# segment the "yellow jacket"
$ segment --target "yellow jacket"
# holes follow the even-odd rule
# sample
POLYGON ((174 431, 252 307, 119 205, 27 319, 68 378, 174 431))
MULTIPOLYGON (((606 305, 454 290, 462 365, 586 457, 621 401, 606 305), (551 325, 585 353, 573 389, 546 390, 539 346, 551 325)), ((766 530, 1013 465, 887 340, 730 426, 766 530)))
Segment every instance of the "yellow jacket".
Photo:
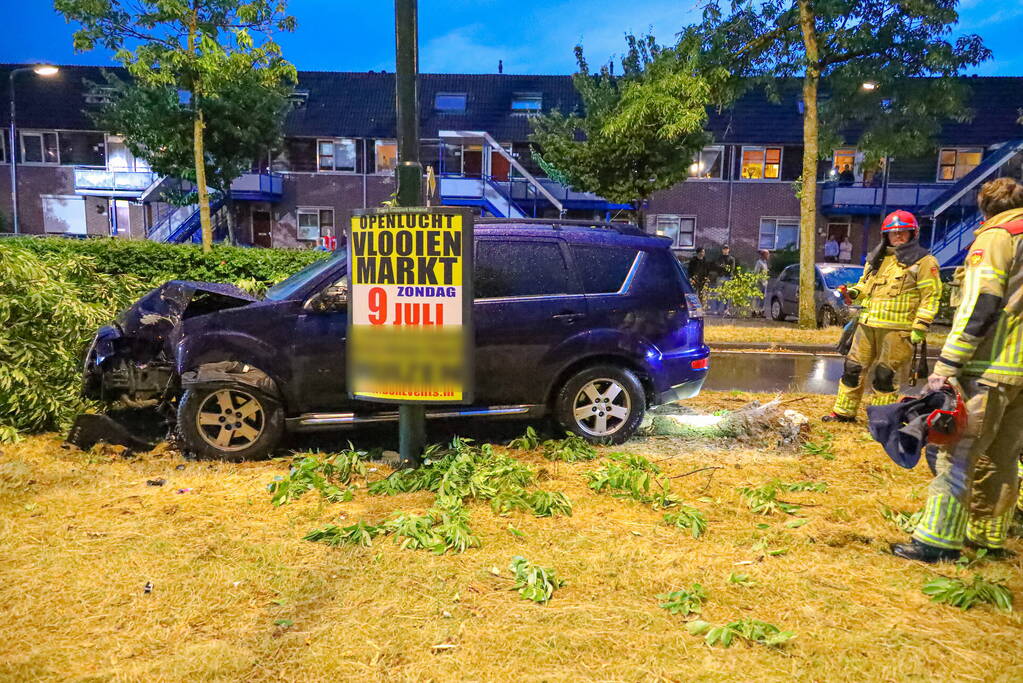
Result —
POLYGON ((868 263, 860 280, 855 287, 860 292, 857 301, 862 307, 858 322, 868 326, 887 329, 906 330, 914 329, 926 331, 934 320, 940 303, 941 285, 937 260, 928 252, 909 265, 899 262, 897 249, 888 247, 879 266, 868 263))
POLYGON ((939 375, 950 377, 958 375, 978 376, 992 382, 1014 385, 1023 385, 1023 257, 1023 209, 1015 209, 997 215, 985 222, 975 233, 976 239, 968 250, 962 279, 961 302, 956 311, 951 329, 934 370, 939 375))

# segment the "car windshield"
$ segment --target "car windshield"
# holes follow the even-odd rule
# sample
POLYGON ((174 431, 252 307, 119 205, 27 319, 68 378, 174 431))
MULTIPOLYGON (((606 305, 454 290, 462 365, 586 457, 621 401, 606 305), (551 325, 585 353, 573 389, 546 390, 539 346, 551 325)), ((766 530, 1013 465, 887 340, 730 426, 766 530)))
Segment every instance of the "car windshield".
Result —
POLYGON ((863 266, 849 266, 847 267, 821 267, 820 270, 823 275, 826 286, 830 289, 836 289, 842 285, 852 285, 859 281, 863 274, 863 266))
POLYGON ((272 287, 265 293, 265 299, 277 301, 287 300, 306 284, 337 264, 346 260, 348 251, 342 250, 334 253, 331 257, 314 262, 288 278, 272 287))

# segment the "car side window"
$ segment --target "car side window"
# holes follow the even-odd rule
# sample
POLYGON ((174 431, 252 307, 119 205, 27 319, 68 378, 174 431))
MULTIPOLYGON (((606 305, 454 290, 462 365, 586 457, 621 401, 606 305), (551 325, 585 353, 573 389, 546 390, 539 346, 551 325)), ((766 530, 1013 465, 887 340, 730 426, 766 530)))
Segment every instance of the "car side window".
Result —
POLYGON ((587 245, 571 245, 570 249, 575 266, 583 286, 583 291, 588 294, 602 294, 618 292, 622 287, 636 259, 637 250, 587 245))
POLYGON ((787 282, 794 282, 798 281, 799 275, 799 270, 798 266, 791 266, 785 269, 782 279, 787 282))
POLYGON ((569 294, 570 290, 568 270, 558 242, 536 241, 513 241, 479 240, 476 247, 475 274, 474 285, 476 299, 569 294))

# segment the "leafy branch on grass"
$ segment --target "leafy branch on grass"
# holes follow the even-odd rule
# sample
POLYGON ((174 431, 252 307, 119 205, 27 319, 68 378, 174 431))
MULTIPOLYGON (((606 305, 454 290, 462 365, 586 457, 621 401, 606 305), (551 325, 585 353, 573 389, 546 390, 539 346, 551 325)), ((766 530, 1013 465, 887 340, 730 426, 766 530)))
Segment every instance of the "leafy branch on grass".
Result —
POLYGON ((674 615, 679 614, 686 616, 692 613, 701 613, 703 601, 708 597, 703 587, 697 583, 693 583, 689 589, 680 589, 669 593, 656 595, 661 602, 660 606, 674 615))
POLYGON ((321 459, 313 454, 297 456, 287 476, 277 478, 267 486, 272 495, 271 504, 278 506, 293 502, 309 491, 316 489, 327 502, 344 502, 352 499, 353 493, 350 488, 342 489, 341 485, 349 485, 355 474, 365 479, 368 473, 365 461, 370 456, 369 452, 356 450, 349 442, 349 449, 321 459))
POLYGON ((537 449, 541 445, 541 440, 535 430, 532 426, 527 426, 525 433, 521 436, 509 442, 508 447, 514 449, 529 451, 537 449))
POLYGON ((932 601, 958 607, 965 611, 979 604, 991 604, 1004 611, 1012 611, 1013 596, 1002 580, 990 581, 975 573, 970 584, 958 578, 938 577, 925 584, 922 589, 923 593, 929 596, 932 601))
POLYGON ((545 458, 552 461, 575 462, 592 460, 597 457, 597 450, 583 438, 574 434, 566 433, 566 437, 560 440, 552 439, 543 442, 543 454, 545 458))
POLYGON ((881 506, 881 516, 886 520, 892 523, 902 531, 906 533, 912 534, 922 517, 923 511, 918 511, 914 513, 909 513, 895 510, 887 506, 881 506))
POLYGON ((805 453, 821 457, 827 460, 834 460, 835 456, 833 448, 834 435, 827 431, 823 431, 821 441, 809 441, 803 444, 802 448, 805 453))
POLYGON ((572 505, 568 498, 561 492, 552 492, 540 490, 525 492, 520 490, 500 493, 491 500, 491 507, 496 514, 505 514, 516 510, 529 511, 537 517, 551 517, 559 515, 572 516, 572 505))
POLYGON ((777 495, 781 492, 802 492, 806 491, 827 492, 827 482, 805 482, 789 483, 773 479, 760 487, 741 487, 737 489, 746 505, 756 514, 769 515, 779 510, 788 514, 794 514, 805 505, 779 499, 777 495))
POLYGON ((534 565, 523 557, 517 556, 512 559, 509 569, 514 574, 515 584, 512 589, 517 591, 524 598, 542 604, 547 604, 555 591, 566 583, 557 577, 555 571, 550 568, 544 568, 534 565))
POLYGON ((680 505, 677 511, 665 514, 662 518, 667 525, 690 531, 693 538, 699 538, 705 531, 707 527, 707 521, 703 513, 695 508, 684 505, 680 505))
POLYGON ((369 525, 362 520, 352 525, 344 527, 339 527, 335 525, 329 525, 321 529, 310 531, 304 538, 309 541, 318 542, 334 547, 349 545, 368 547, 372 545, 372 539, 386 531, 382 526, 369 525))
POLYGON ((738 585, 746 587, 754 586, 756 582, 751 579, 749 575, 732 572, 727 580, 729 584, 738 585))
POLYGON ((706 621, 698 620, 687 623, 687 630, 694 635, 705 635, 705 641, 709 646, 720 645, 727 648, 737 639, 772 647, 777 647, 797 636, 794 632, 783 630, 772 624, 754 619, 744 619, 721 626, 714 626, 706 621))

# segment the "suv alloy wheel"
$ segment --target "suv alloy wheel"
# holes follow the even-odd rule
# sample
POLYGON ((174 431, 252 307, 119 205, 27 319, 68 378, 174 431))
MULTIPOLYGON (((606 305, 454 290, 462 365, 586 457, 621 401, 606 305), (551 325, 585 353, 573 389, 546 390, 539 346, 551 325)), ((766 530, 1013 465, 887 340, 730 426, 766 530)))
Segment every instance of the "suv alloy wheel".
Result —
POLYGON ((771 315, 773 320, 778 321, 785 321, 785 316, 781 302, 776 296, 771 302, 771 315))
POLYGON ((619 444, 627 440, 635 431, 642 420, 646 407, 645 393, 639 380, 631 370, 613 365, 601 365, 583 369, 569 378, 562 387, 555 400, 554 412, 556 420, 563 428, 592 442, 619 444))
POLYGON ((275 447, 283 431, 283 410, 278 402, 249 387, 240 385, 219 385, 190 389, 185 392, 179 404, 177 426, 178 434, 185 446, 200 457, 215 458, 236 462, 264 457, 275 447))

